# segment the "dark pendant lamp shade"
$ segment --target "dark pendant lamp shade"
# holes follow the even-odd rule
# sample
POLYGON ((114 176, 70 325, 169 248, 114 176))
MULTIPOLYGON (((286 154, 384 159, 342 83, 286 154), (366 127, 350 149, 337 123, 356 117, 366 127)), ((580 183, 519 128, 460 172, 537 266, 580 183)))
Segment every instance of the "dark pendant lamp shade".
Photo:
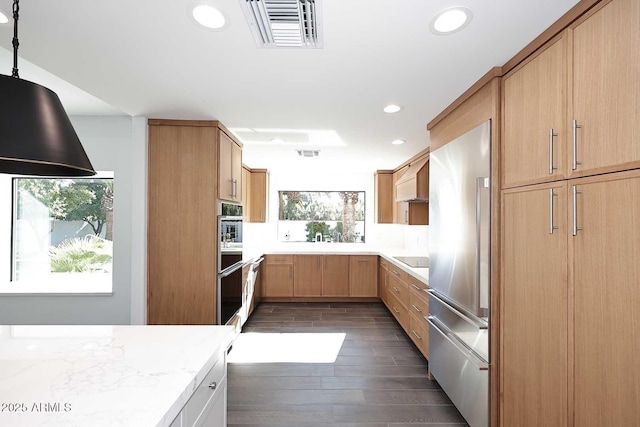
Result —
POLYGON ((40 85, 22 79, 0 74, 0 173, 45 176, 93 176, 95 172, 57 95, 52 91, 40 85))

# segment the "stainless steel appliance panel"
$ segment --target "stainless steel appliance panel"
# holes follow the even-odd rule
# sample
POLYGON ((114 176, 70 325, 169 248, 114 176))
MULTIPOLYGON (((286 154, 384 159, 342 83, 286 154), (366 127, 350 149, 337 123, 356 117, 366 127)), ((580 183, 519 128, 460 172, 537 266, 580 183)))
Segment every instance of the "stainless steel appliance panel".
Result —
POLYGON ((429 214, 431 226, 429 232, 429 285, 471 315, 488 319, 489 297, 489 274, 490 244, 489 240, 490 208, 490 122, 489 120, 430 154, 430 179, 429 214))
POLYGON ((488 386, 489 376, 486 364, 458 342, 455 336, 442 330, 437 324, 435 320, 430 316, 428 320, 430 345, 429 350, 429 365, 431 372, 436 378, 441 386, 471 427, 487 427, 489 423, 489 413, 488 386))

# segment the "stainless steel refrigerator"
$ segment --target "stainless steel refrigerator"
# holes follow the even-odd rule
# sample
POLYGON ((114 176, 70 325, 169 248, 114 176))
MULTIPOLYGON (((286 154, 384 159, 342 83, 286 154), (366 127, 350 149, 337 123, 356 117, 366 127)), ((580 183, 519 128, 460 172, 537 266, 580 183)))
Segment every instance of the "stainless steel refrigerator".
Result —
POLYGON ((429 365, 430 371, 467 421, 471 427, 484 427, 489 425, 489 339, 490 237, 490 158, 491 122, 488 121, 430 153, 429 200, 429 295, 429 365))

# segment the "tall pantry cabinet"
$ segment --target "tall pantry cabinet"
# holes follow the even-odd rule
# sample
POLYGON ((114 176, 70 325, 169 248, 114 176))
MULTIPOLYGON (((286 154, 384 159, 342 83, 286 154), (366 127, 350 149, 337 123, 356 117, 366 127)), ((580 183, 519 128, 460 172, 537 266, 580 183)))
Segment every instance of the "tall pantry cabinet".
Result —
POLYGON ((635 426, 640 418, 640 366, 636 359, 640 351, 640 229, 640 82, 640 2, 633 0, 604 0, 570 25, 567 29, 503 78, 502 182, 502 252, 500 417, 500 426, 635 426))
MULTIPOLYGON (((232 182, 240 144, 222 124, 216 121, 189 121, 149 119, 148 165, 147 318, 148 324, 216 324, 217 262, 217 198, 232 200, 232 182), (222 187, 227 189, 228 197, 223 192, 222 187)), ((242 194, 241 180, 235 184, 239 200, 242 194)), ((241 174, 241 163, 237 172, 241 174)))

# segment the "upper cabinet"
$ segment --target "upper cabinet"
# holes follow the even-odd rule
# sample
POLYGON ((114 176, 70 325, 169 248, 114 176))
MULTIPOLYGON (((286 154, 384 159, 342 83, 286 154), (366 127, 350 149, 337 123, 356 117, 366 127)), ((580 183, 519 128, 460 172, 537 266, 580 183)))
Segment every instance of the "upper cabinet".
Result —
POLYGON ((640 3, 636 0, 602 1, 604 6, 597 8, 575 23, 569 30, 569 36, 572 41, 572 82, 570 90, 570 119, 572 145, 567 164, 571 176, 581 176, 640 167, 640 106, 640 3))
POLYGON ((375 175, 375 223, 393 223, 393 171, 377 171, 375 175))
POLYGON ((246 222, 250 222, 251 214, 250 216, 251 206, 251 199, 250 195, 251 191, 251 171, 247 167, 243 165, 242 168, 242 194, 243 216, 243 220, 246 222))
POLYGON ((247 209, 249 210, 249 222, 267 222, 268 192, 268 171, 265 169, 252 169, 250 176, 250 191, 248 192, 250 201, 247 209))
POLYGON ((218 188, 218 198, 224 200, 241 203, 242 199, 242 148, 241 144, 233 139, 221 129, 218 131, 219 143, 219 154, 218 159, 219 163, 218 188))
POLYGON ((503 169, 503 187, 511 187, 533 183, 562 179, 566 173, 565 165, 566 125, 565 113, 566 85, 566 37, 561 37, 549 43, 548 47, 524 64, 507 75, 503 81, 503 169))
POLYGON ((640 3, 636 0, 603 0, 542 49, 506 75, 503 82, 502 187, 507 188, 562 179, 593 175, 636 168, 640 167, 640 146, 637 142, 640 131, 640 53, 640 3))

